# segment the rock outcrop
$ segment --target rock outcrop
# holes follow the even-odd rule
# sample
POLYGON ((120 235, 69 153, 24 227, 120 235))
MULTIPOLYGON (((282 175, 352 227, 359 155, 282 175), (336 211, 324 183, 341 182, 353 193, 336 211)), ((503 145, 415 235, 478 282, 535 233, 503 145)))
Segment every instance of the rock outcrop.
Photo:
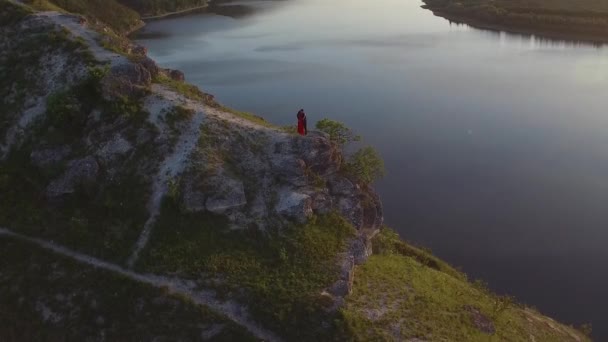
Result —
POLYGON ((180 71, 161 68, 145 55, 145 49, 132 44, 119 47, 131 54, 129 58, 109 51, 99 45, 111 43, 102 35, 88 29, 86 20, 77 16, 46 12, 26 17, 14 28, 3 28, 0 57, 5 57, 12 46, 19 46, 32 36, 19 36, 17 32, 62 34, 58 39, 67 47, 48 55, 42 54, 32 59, 30 66, 37 76, 32 85, 39 95, 33 103, 21 102, 16 94, 2 100, 14 110, 8 120, 8 129, 2 131, 2 158, 14 152, 26 152, 32 167, 41 172, 52 167, 53 173, 43 186, 48 200, 59 205, 62 199, 84 188, 93 200, 104 201, 103 189, 122 187, 126 179, 140 187, 148 216, 128 264, 132 265, 145 245, 161 209, 162 199, 171 197, 182 211, 189 213, 204 213, 225 218, 232 230, 279 231, 284 228, 306 223, 314 216, 337 212, 356 228, 356 234, 348 243, 349 249, 336 258, 339 273, 335 283, 325 290, 338 306, 352 288, 355 265, 364 262, 371 252, 371 239, 382 226, 382 205, 372 188, 358 183, 342 171, 342 150, 325 133, 313 132, 304 137, 224 111, 210 96, 194 89, 192 94, 182 94, 173 85, 186 79, 180 71), (58 104, 52 113, 46 105, 51 97, 58 104), (67 61, 72 61, 76 68, 68 72, 67 61), (56 62, 46 63, 50 57, 56 62))
POLYGON ((57 179, 52 181, 47 188, 47 197, 54 198, 63 195, 74 193, 74 192, 78 186, 85 186, 93 183, 96 181, 99 174, 99 166, 95 158, 89 156, 84 158, 70 161, 65 172, 57 179))

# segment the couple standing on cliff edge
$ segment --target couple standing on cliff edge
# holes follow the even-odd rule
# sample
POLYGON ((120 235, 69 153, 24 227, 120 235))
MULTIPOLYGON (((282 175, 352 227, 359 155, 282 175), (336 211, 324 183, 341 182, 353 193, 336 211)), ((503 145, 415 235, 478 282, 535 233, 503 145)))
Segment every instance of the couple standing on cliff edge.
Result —
POLYGON ((307 120, 306 115, 303 109, 300 109, 297 114, 298 124, 298 133, 301 135, 307 135, 307 120))

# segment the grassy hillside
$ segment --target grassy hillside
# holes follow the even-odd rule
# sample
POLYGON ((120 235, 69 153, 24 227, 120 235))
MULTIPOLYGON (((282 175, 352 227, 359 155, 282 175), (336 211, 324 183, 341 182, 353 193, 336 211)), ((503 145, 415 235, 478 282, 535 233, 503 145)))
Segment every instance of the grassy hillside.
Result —
POLYGON ((119 33, 128 33, 138 28, 143 24, 140 18, 145 17, 159 15, 201 7, 207 4, 208 0, 26 0, 23 2, 37 10, 63 11, 80 14, 92 18, 99 20, 106 24, 119 33))
POLYGON ((423 0, 428 8, 437 14, 451 20, 462 22, 478 27, 544 35, 557 38, 576 39, 604 42, 608 41, 608 2, 601 0, 579 0, 575 1, 563 0, 497 0, 493 1, 483 0, 423 0))
POLYGON ((16 240, 0 237, 0 315, 0 340, 9 342, 48 341, 149 341, 153 340, 168 341, 195 341, 206 335, 216 341, 256 341, 244 329, 207 309, 176 296, 172 296, 161 290, 130 279, 75 262, 69 259, 16 240))
POLYGON ((25 0, 24 2, 37 10, 42 10, 63 11, 80 14, 90 18, 94 18, 101 21, 120 33, 127 33, 139 27, 143 24, 138 13, 129 7, 125 6, 114 0, 25 0))
POLYGON ((374 241, 375 254, 363 265, 356 269, 353 293, 347 299, 343 311, 343 328, 349 337, 357 341, 378 341, 405 340, 418 338, 427 341, 588 341, 588 337, 571 327, 562 325, 530 308, 517 304, 512 298, 494 295, 480 282, 470 283, 464 275, 428 253, 405 243, 392 231, 385 229, 374 241))

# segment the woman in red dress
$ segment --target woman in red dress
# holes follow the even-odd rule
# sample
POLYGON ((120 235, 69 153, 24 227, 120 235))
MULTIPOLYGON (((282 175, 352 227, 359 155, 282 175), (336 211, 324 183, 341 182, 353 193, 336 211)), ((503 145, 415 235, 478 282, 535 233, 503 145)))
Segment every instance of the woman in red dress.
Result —
POLYGON ((306 135, 307 133, 307 120, 306 115, 303 109, 300 109, 297 114, 298 124, 298 133, 301 135, 306 135))

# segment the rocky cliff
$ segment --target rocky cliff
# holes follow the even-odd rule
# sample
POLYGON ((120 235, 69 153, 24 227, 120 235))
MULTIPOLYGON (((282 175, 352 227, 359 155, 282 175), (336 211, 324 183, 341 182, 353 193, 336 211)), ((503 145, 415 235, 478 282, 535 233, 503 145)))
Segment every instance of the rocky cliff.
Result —
POLYGON ((388 231, 379 234, 383 221, 381 202, 372 189, 344 170, 342 150, 325 134, 317 131, 303 137, 272 125, 255 116, 226 109, 214 101, 213 97, 184 82, 183 73, 161 68, 144 54, 146 50, 111 32, 109 28, 76 15, 34 11, 12 1, 0 0, 0 264, 0 313, 5 323, 0 329, 1 340, 314 340, 455 340, 512 337, 511 323, 517 325, 519 335, 584 341, 581 333, 507 303, 495 309, 493 295, 466 282, 466 277, 425 252, 405 244, 388 231), (434 315, 443 327, 434 329, 434 315), (429 286, 439 292, 427 292, 429 286))
MULTIPOLYGON (((3 12, 7 14, 0 28, 0 59, 2 67, 2 117, 0 153, 3 197, 0 223, 10 230, 56 242, 83 253, 133 268, 139 264, 140 253, 149 258, 149 242, 165 213, 163 208, 170 202, 179 215, 208 218, 219 224, 214 228, 236 237, 254 233, 260 239, 269 239, 295 227, 304 227, 327 215, 343 218, 354 230, 343 237, 332 257, 330 272, 317 292, 331 300, 334 311, 352 288, 354 265, 362 263, 371 253, 371 239, 379 230, 383 222, 381 202, 370 187, 361 184, 342 170, 342 152, 325 134, 317 131, 302 137, 266 123, 224 110, 211 96, 183 82, 184 76, 179 71, 163 69, 145 55, 145 49, 122 39, 109 51, 107 29, 90 23, 83 17, 55 12, 32 13, 24 7, 3 2, 3 12)), ((181 276, 196 280, 200 276, 178 272, 181 276)))

